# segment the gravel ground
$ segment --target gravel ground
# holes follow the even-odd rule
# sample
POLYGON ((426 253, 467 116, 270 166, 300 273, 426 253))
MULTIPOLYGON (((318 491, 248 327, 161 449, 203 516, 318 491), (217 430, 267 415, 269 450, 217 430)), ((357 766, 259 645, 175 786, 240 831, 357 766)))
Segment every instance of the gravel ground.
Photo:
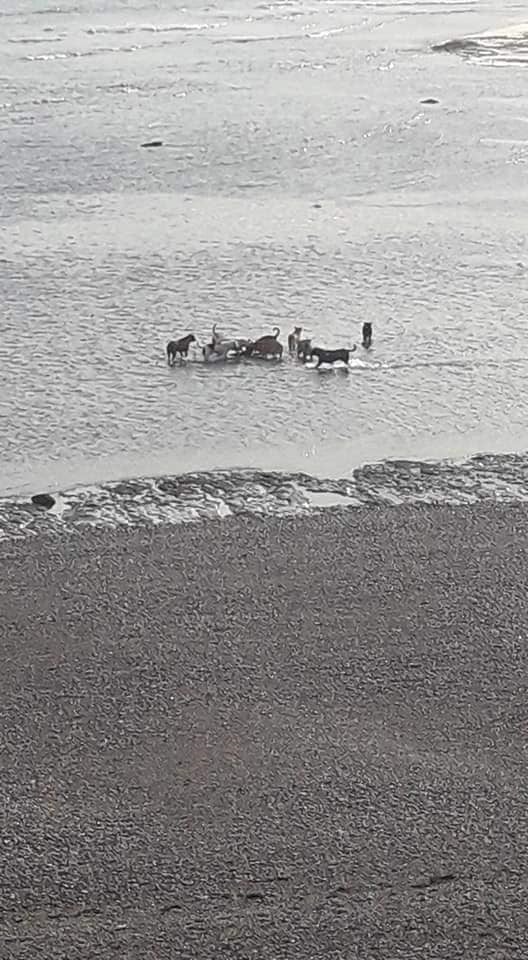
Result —
POLYGON ((87 533, 0 544, 2 603, 0 694, 0 956, 11 958, 139 958, 309 960, 440 960, 527 957, 528 951, 527 659, 527 507, 393 508, 329 513, 307 520, 239 520, 196 525, 87 533))

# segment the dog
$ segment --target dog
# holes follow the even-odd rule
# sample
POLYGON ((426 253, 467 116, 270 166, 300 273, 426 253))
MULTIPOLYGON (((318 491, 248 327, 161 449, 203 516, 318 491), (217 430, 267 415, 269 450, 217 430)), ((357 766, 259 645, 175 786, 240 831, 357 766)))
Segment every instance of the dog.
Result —
POLYGON ((297 352, 297 358, 305 362, 311 358, 312 350, 311 339, 298 340, 296 354, 297 352))
POLYGON ((251 341, 246 339, 238 338, 227 340, 216 332, 216 324, 214 324, 212 330, 212 345, 216 352, 224 355, 228 353, 232 353, 239 354, 244 353, 247 346, 251 341))
POLYGON ((280 333, 280 328, 274 327, 272 335, 266 335, 259 338, 248 346, 247 351, 247 356, 259 356, 261 357, 272 356, 276 359, 281 359, 283 352, 283 346, 278 340, 280 333))
POLYGON ((318 361, 316 367, 316 369, 324 363, 328 364, 332 364, 337 361, 341 361, 348 365, 350 356, 350 354, 356 350, 356 344, 350 349, 325 350, 320 348, 313 348, 311 352, 311 356, 316 357, 318 361))
POLYGON ((288 335, 288 350, 290 354, 298 353, 298 347, 302 331, 302 327, 295 326, 293 332, 288 335))
POLYGON ((238 339, 227 340, 217 333, 216 324, 214 324, 212 330, 211 343, 202 348, 202 353, 206 363, 213 355, 217 358, 228 359, 229 356, 237 357, 245 354, 251 341, 244 339, 236 338, 238 339))
POLYGON ((187 358, 190 344, 197 341, 194 334, 189 334, 175 341, 170 341, 167 345, 166 350, 168 363, 169 367, 174 365, 177 355, 180 359, 187 358))
POLYGON ((207 362, 214 356, 215 358, 220 356, 216 352, 214 343, 209 343, 202 347, 202 355, 205 362, 207 362))
POLYGON ((217 324, 215 323, 212 328, 211 345, 214 347, 219 343, 223 342, 225 338, 221 336, 221 335, 217 333, 217 324))
POLYGON ((218 341, 208 344, 202 348, 202 354, 206 362, 213 358, 226 360, 231 358, 235 358, 246 355, 249 346, 252 341, 235 339, 230 341, 218 341))
POLYGON ((242 339, 238 338, 233 342, 235 342, 237 349, 239 355, 244 356, 248 355, 251 350, 253 346, 253 341, 246 339, 242 339))
POLYGON ((362 345, 365 349, 369 349, 371 345, 372 341, 372 322, 364 322, 362 328, 362 345))

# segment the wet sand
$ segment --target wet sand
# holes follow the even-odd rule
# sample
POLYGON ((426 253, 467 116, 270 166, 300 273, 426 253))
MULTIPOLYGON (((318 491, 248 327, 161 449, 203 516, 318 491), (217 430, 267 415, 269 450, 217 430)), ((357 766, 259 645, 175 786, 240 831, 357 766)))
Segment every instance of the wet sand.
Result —
POLYGON ((243 519, 197 525, 48 536, 0 545, 1 609, 0 954, 10 958, 259 958, 359 958, 440 960, 525 957, 528 938, 526 911, 528 835, 526 725, 528 596, 526 590, 528 509, 480 505, 473 507, 363 509, 297 520, 243 519))

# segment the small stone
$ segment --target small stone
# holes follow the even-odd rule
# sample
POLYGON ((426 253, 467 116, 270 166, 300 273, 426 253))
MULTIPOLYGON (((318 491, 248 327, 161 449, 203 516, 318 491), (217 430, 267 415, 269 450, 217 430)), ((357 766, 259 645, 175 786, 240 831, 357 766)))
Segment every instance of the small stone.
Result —
POLYGON ((47 509, 51 509, 55 504, 55 500, 50 494, 45 493, 41 494, 32 495, 31 500, 34 505, 47 509))
POLYGON ((160 147, 163 146, 163 141, 159 140, 151 140, 140 145, 144 148, 160 147))
POLYGON ((428 98, 421 100, 422 105, 423 104, 430 105, 434 105, 439 103, 438 99, 432 98, 428 98))

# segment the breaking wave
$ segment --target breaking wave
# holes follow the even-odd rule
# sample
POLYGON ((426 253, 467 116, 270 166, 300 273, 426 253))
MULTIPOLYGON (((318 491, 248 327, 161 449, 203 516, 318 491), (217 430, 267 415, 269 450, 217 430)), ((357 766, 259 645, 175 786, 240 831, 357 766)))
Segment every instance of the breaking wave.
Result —
POLYGON ((476 35, 446 41, 433 46, 433 51, 454 53, 469 59, 476 59, 488 65, 499 65, 528 64, 528 23, 492 30, 476 35))
POLYGON ((35 505, 29 500, 12 498, 0 500, 0 539, 28 537, 43 531, 66 532, 91 527, 111 527, 157 524, 176 524, 244 515, 276 516, 307 515, 321 510, 411 504, 472 504, 483 501, 506 502, 528 502, 528 454, 480 455, 462 462, 444 461, 433 462, 397 460, 365 465, 354 470, 350 477, 341 479, 323 479, 300 473, 292 474, 254 470, 237 470, 191 473, 175 476, 129 480, 73 489, 67 492, 54 494, 55 503, 50 511, 35 505))

